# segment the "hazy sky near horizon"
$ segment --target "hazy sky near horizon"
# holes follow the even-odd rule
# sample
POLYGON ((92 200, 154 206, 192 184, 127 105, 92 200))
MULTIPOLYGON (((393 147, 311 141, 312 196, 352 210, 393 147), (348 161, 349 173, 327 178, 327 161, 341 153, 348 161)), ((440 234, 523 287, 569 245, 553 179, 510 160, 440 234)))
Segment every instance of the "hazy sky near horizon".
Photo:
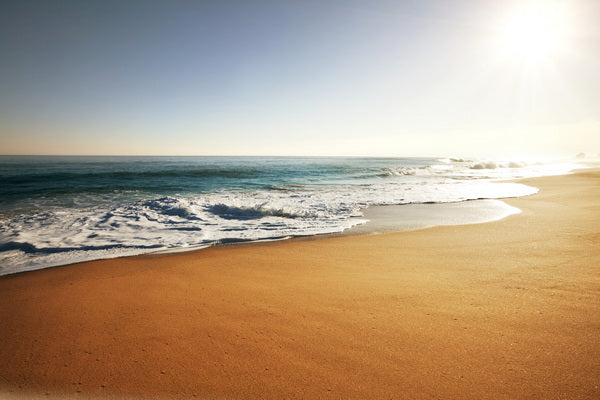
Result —
POLYGON ((0 7, 0 154, 255 155, 482 156, 571 155, 581 151, 600 154, 600 0, 544 0, 533 3, 556 5, 559 15, 537 30, 528 29, 536 21, 525 20, 526 28, 505 28, 528 0, 458 0, 364 1, 360 0, 246 1, 4 1, 0 7))

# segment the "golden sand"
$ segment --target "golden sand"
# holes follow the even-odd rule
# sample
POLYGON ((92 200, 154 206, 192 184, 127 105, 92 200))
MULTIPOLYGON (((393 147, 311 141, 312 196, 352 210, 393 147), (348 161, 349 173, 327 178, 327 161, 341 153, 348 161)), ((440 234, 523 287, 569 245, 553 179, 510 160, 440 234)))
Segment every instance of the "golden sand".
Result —
POLYGON ((599 399, 600 391, 600 172, 594 170, 571 175, 531 179, 525 183, 541 188, 540 194, 506 201, 524 212, 493 223, 432 228, 420 231, 210 248, 196 252, 106 260, 0 277, 0 397, 155 398, 272 399, 599 399))

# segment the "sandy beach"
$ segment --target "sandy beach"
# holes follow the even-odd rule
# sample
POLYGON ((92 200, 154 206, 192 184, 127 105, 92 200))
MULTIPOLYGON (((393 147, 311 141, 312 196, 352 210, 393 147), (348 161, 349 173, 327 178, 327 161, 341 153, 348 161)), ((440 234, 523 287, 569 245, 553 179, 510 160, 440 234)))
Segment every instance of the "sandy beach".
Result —
POLYGON ((596 169, 569 175, 529 179, 522 182, 540 188, 540 194, 505 201, 523 211, 499 221, 481 224, 439 227, 417 231, 217 247, 194 252, 106 260, 0 277, 0 398, 263 399, 600 399, 600 170, 596 169))

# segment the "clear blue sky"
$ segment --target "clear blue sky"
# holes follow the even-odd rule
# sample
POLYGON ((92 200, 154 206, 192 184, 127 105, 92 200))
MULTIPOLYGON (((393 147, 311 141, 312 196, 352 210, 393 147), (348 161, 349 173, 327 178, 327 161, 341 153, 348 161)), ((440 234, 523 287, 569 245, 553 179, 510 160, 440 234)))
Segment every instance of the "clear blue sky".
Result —
POLYGON ((0 154, 122 154, 315 155, 513 155, 600 152, 600 2, 596 0, 550 1, 560 5, 561 19, 551 20, 550 32, 517 31, 523 40, 511 39, 507 50, 497 43, 505 22, 527 1, 464 0, 364 1, 3 1, 0 10, 0 154), (565 25, 558 35, 554 25, 565 25))

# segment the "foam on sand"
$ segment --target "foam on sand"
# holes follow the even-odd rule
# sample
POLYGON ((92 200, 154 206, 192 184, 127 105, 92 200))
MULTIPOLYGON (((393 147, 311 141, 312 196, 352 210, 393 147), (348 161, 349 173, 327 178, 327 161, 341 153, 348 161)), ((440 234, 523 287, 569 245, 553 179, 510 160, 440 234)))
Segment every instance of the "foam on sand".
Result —
POLYGON ((448 203, 395 205, 383 206, 373 206, 364 210, 364 218, 368 219, 367 223, 353 227, 346 232, 350 234, 364 234, 390 232, 415 230, 444 225, 461 225, 483 223, 498 220, 521 212, 518 208, 511 206, 500 200, 474 200, 464 202, 448 203))

